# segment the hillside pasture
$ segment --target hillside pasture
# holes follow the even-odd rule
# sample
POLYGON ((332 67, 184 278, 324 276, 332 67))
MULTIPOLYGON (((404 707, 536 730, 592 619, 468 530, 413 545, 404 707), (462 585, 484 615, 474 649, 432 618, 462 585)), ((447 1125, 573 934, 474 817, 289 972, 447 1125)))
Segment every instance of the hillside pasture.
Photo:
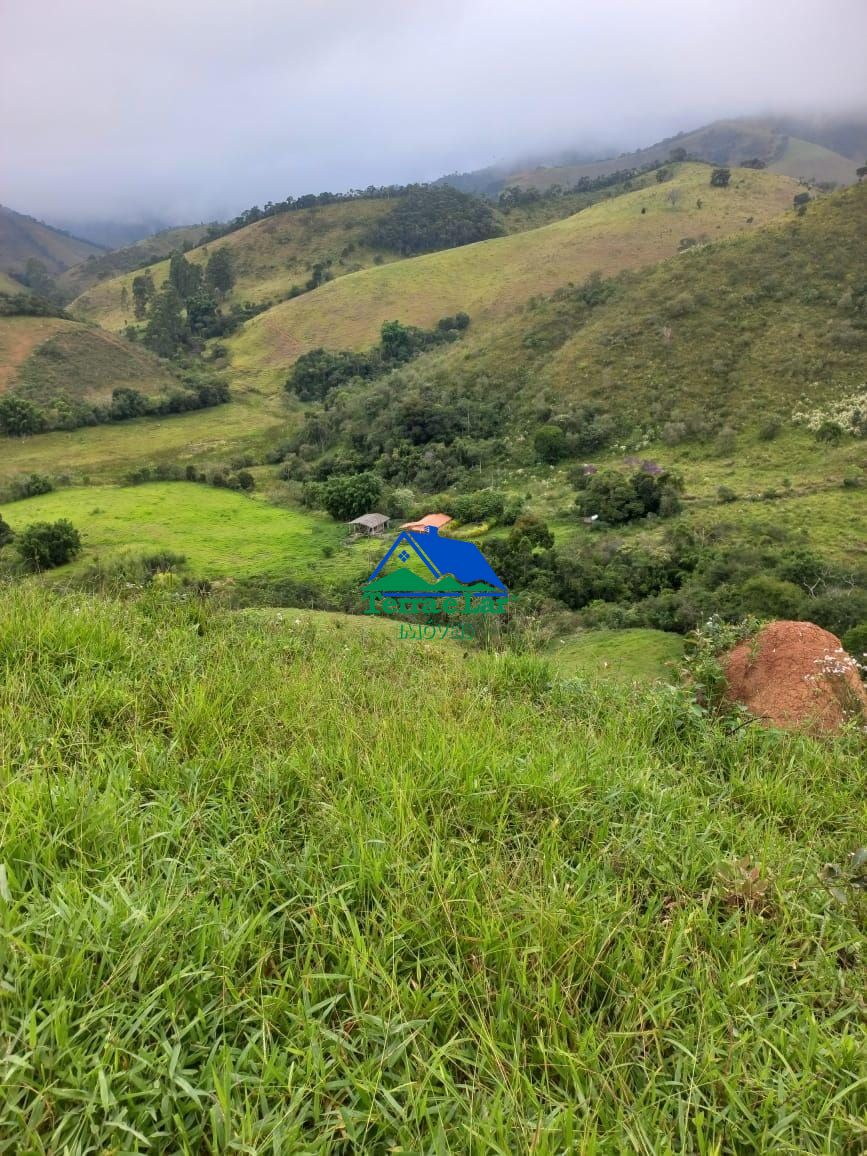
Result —
POLYGON ((865 837, 864 735, 821 741, 705 717, 685 690, 555 678, 548 664, 527 656, 469 654, 447 644, 409 644, 282 614, 257 617, 214 611, 206 601, 150 593, 119 603, 74 593, 61 598, 30 584, 0 598, 0 752, 2 756, 0 922, 7 942, 0 1030, 15 1046, 5 1065, 0 1131, 17 1151, 401 1153, 823 1153, 861 1153, 865 1145, 865 896, 844 877, 829 887, 825 864, 846 865, 865 837))
POLYGON ((677 253, 680 240, 688 236, 722 237, 766 223, 790 206, 795 185, 786 178, 763 172, 737 171, 728 190, 711 190, 707 165, 683 165, 672 179, 595 205, 571 217, 540 228, 355 273, 324 285, 312 293, 278 305, 250 321, 230 343, 233 370, 265 389, 276 389, 296 357, 314 347, 360 349, 375 343, 382 322, 390 319, 430 327, 441 317, 464 309, 478 327, 512 313, 533 296, 585 278, 592 272, 612 273, 658 262, 677 253))
MULTIPOLYGON (((79 559, 56 573, 62 577, 76 574, 98 559, 104 566, 124 557, 169 551, 186 556, 188 574, 211 578, 243 577, 248 575, 313 577, 312 568, 324 564, 323 548, 329 547, 337 552, 347 538, 346 527, 327 518, 296 510, 280 509, 255 497, 199 484, 175 482, 124 486, 95 486, 63 489, 3 506, 4 517, 15 532, 36 521, 70 520, 82 534, 85 549, 79 559)), ((336 564, 355 560, 351 551, 344 551, 345 557, 338 555, 336 564)), ((358 565, 364 567, 363 555, 358 555, 358 565)))
MULTIPOLYGON (((184 254, 191 263, 204 267, 210 254, 218 248, 227 247, 232 254, 236 283, 227 300, 228 304, 283 299, 295 285, 303 287, 309 278, 314 264, 329 261, 328 272, 336 279, 352 271, 372 265, 375 259, 390 260, 395 255, 371 249, 365 244, 364 235, 373 223, 389 210, 390 202, 384 199, 359 200, 276 214, 199 246, 184 254)), ((95 321, 108 329, 119 330, 134 322, 132 282, 140 270, 96 284, 73 302, 69 308, 76 316, 95 321)), ((158 289, 168 276, 169 260, 161 260, 149 267, 155 285, 158 289)))

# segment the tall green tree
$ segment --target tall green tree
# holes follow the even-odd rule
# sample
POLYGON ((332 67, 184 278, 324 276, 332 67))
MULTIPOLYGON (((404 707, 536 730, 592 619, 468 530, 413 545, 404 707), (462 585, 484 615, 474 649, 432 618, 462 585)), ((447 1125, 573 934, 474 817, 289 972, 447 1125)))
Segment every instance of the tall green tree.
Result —
POLYGON ((182 312, 182 301, 174 285, 168 280, 160 292, 154 299, 150 318, 143 339, 145 345, 161 357, 173 357, 185 343, 188 335, 188 328, 182 312))
POLYGON ((234 263, 231 251, 227 246, 222 246, 210 255, 205 270, 205 282, 208 287, 222 297, 230 293, 235 283, 234 263))
POLYGON ((181 251, 174 251, 171 256, 169 266, 169 280, 175 289, 181 301, 185 302, 197 292, 202 282, 202 271, 200 267, 189 262, 181 251))
POLYGON ((150 270, 147 270, 133 278, 132 289, 134 308, 134 315, 137 320, 143 320, 146 315, 148 306, 155 294, 155 287, 150 270))

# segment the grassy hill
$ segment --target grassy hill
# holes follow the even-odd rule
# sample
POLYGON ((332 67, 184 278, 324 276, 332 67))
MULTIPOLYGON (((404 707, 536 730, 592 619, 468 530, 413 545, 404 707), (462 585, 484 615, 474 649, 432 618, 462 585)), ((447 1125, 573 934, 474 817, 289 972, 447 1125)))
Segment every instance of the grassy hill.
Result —
POLYGON ((160 392, 175 379, 166 365, 146 350, 98 328, 57 317, 0 317, 0 393, 13 389, 39 403, 51 403, 61 394, 77 400, 100 403, 109 401, 114 387, 132 387, 146 394, 160 392))
POLYGON ((23 271, 29 259, 34 258, 42 262, 50 274, 56 274, 69 267, 87 259, 91 255, 97 256, 105 252, 101 247, 52 228, 32 218, 0 205, 0 269, 9 272, 23 271))
POLYGON ((383 320, 392 319, 428 327, 441 317, 465 309, 478 327, 514 312, 534 294, 550 292, 570 281, 580 281, 593 271, 608 273, 649 264, 676 254, 681 239, 689 236, 718 237, 760 226, 790 207, 795 186, 786 178, 762 172, 738 170, 728 190, 708 188, 708 167, 701 165, 681 165, 670 181, 623 195, 546 226, 357 273, 326 284, 314 292, 276 306, 252 320, 230 344, 233 372, 265 389, 275 389, 299 354, 318 346, 359 349, 374 343, 383 320))
POLYGON ((0 923, 9 942, 0 1025, 16 1050, 4 1078, 0 1130, 27 1151, 161 1147, 167 1150, 379 1151, 856 1152, 863 1146, 864 907, 854 886, 832 893, 819 881, 825 863, 843 863, 864 838, 863 753, 855 736, 823 743, 707 719, 683 692, 558 680, 535 658, 465 654, 450 646, 401 642, 292 615, 244 616, 212 611, 205 601, 151 595, 124 603, 17 588, 0 598, 0 754, 3 767, 0 923))
MULTIPOLYGON (((682 148, 691 156, 719 165, 739 165, 754 158, 761 160, 772 170, 805 181, 829 181, 842 184, 854 182, 856 163, 864 163, 861 154, 837 151, 841 144, 830 125, 769 119, 745 118, 718 121, 694 131, 682 133, 644 148, 600 161, 567 165, 542 166, 514 173, 504 178, 504 185, 544 189, 556 184, 570 187, 583 177, 594 178, 616 171, 668 159, 673 149, 682 148)), ((851 132, 845 141, 857 148, 861 138, 852 139, 851 132)))
POLYGON ((56 284, 66 300, 70 300, 81 295, 94 285, 106 280, 160 261, 167 257, 176 249, 182 249, 187 245, 198 246, 208 227, 202 224, 171 228, 140 240, 131 245, 96 256, 92 255, 84 261, 66 270, 56 278, 56 284))
MULTIPOLYGON (((215 248, 225 246, 231 250, 237 280, 229 302, 280 300, 296 285, 304 286, 315 263, 330 262, 329 271, 335 278, 380 261, 394 259, 394 254, 371 249, 363 242, 370 225, 389 211, 389 200, 358 200, 283 213, 256 222, 194 249, 186 254, 188 260, 203 266, 215 248)), ((134 273, 96 284, 72 303, 71 308, 76 315, 95 321, 108 328, 118 330, 133 320, 131 287, 134 273), (125 289, 129 303, 123 308, 122 297, 125 289)), ((151 267, 154 283, 158 288, 168 276, 168 261, 164 260, 151 267)))

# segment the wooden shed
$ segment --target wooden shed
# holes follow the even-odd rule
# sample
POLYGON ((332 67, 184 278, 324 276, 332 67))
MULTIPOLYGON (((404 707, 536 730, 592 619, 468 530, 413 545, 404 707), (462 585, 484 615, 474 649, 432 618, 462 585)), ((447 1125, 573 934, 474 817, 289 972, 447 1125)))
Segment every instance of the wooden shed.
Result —
POLYGON ((390 519, 382 513, 370 512, 348 522, 355 534, 361 534, 372 536, 384 533, 389 527, 390 519))

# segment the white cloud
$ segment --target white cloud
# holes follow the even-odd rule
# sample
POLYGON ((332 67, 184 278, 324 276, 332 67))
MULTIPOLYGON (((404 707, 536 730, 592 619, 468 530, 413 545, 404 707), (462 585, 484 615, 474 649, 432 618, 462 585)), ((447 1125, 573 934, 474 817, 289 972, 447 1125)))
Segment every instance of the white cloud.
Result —
POLYGON ((39 0, 5 0, 0 25, 0 200, 32 213, 82 216, 155 210, 183 217, 218 215, 293 192, 423 178, 554 145, 630 147, 722 115, 768 110, 843 110, 867 106, 863 46, 867 39, 867 7, 862 0, 828 0, 821 6, 801 0, 499 0, 441 0, 435 6, 414 0, 252 0, 244 6, 224 0, 39 0))

